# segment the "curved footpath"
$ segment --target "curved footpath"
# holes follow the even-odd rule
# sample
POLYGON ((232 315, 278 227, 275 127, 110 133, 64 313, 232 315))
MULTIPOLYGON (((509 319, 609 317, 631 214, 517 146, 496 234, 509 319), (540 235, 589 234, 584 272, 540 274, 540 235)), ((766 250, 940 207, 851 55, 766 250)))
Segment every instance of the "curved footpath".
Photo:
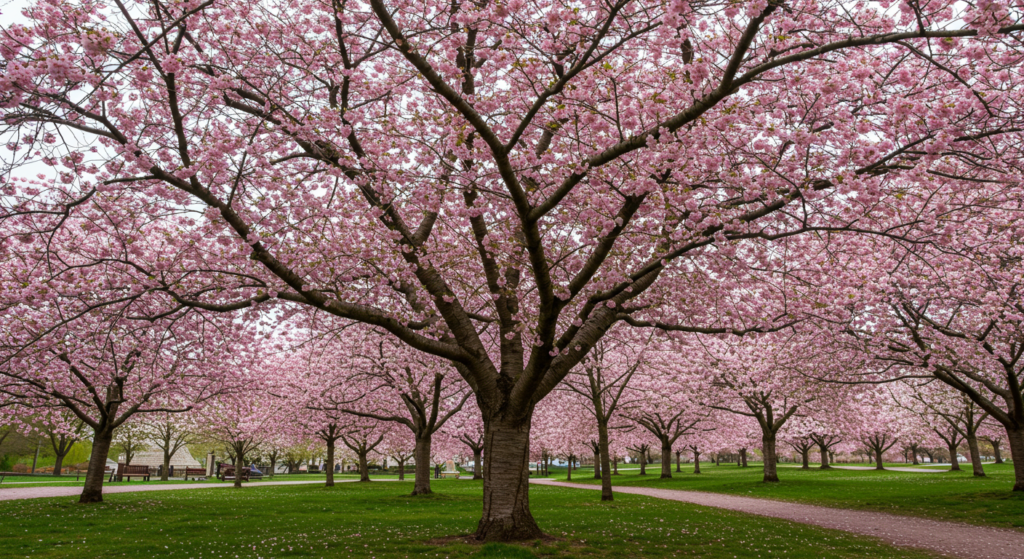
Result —
MULTIPOLYGON (((1001 559, 1024 558, 1024 533, 1010 530, 939 521, 867 511, 849 510, 763 499, 702 492, 638 487, 618 486, 613 489, 619 493, 634 494, 771 517, 878 538, 891 545, 923 549, 953 557, 968 559, 1001 559)), ((583 489, 600 490, 602 486, 569 483, 538 479, 530 482, 538 484, 583 489)))

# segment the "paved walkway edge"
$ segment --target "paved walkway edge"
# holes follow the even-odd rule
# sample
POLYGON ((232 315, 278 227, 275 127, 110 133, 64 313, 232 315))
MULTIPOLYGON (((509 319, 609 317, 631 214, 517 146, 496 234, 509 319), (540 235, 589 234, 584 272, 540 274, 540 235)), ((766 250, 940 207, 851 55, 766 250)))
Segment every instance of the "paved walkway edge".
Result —
MULTIPOLYGON (((894 546, 918 548, 957 558, 970 559, 997 559, 1024 558, 1024 533, 1010 530, 867 511, 850 510, 772 500, 712 493, 640 487, 619 486, 614 488, 614 492, 640 495, 777 518, 877 538, 894 546)), ((600 490, 601 486, 542 480, 530 480, 534 484, 583 489, 600 490)))

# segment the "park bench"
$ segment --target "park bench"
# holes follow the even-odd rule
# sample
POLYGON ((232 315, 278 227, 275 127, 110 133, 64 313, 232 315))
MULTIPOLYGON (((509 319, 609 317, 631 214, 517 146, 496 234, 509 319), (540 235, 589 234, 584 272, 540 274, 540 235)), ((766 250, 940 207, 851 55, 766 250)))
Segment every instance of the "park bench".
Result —
POLYGON ((123 481, 123 478, 127 477, 130 483, 131 477, 142 477, 145 481, 149 481, 150 477, 149 467, 144 465, 130 465, 119 463, 117 468, 116 477, 118 481, 123 481))
POLYGON ((460 475, 460 471, 454 470, 456 471, 442 471, 441 473, 441 477, 444 478, 453 477, 456 479, 458 479, 460 475))
POLYGON ((187 466, 184 470, 184 479, 187 480, 191 478, 194 479, 200 479, 205 480, 206 476, 206 472, 205 468, 187 468, 187 466))

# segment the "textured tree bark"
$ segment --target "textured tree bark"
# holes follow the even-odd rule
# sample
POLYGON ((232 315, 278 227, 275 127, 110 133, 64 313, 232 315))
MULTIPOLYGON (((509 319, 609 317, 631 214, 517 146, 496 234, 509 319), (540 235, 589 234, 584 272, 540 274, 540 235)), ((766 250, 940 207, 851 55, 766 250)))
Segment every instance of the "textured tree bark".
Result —
POLYGON ((416 464, 413 495, 426 495, 432 492, 430 484, 431 439, 431 435, 427 434, 416 438, 414 451, 416 464))
POLYGON ((329 439, 325 441, 326 443, 326 465, 325 463, 326 476, 325 487, 332 487, 335 485, 334 472, 336 439, 329 439))
POLYGON ((169 479, 170 456, 168 452, 164 450, 163 455, 163 460, 162 464, 160 480, 163 481, 168 481, 169 479))
POLYGON ((912 456, 912 464, 915 465, 919 465, 918 454, 918 450, 917 446, 915 446, 911 448, 912 456))
POLYGON ((93 503, 102 502, 102 488, 105 475, 105 467, 113 437, 113 428, 103 428, 94 434, 93 446, 82 494, 78 503, 93 503))
POLYGON ((875 455, 875 461, 876 465, 875 470, 884 470, 883 457, 883 453, 881 447, 877 447, 874 449, 875 455))
POLYGON ((763 463, 763 482, 779 482, 777 471, 776 439, 775 434, 764 434, 762 441, 763 463))
POLYGON ((746 448, 742 448, 741 450, 740 448, 740 456, 742 463, 742 467, 744 468, 748 467, 748 455, 747 450, 746 448))
POLYGON ((484 480, 483 513, 475 535, 478 540, 489 541, 512 541, 534 539, 544 536, 529 510, 529 477, 528 472, 530 425, 531 417, 528 415, 513 421, 491 418, 486 425, 484 452, 488 457, 484 465, 484 480))
POLYGON ((1024 428, 1020 429, 1014 430, 1007 429, 1008 440, 1008 444, 1010 451, 1010 456, 1013 464, 1015 475, 1015 484, 1012 491, 1024 491, 1024 428))
POLYGON ((950 456, 951 466, 950 471, 961 471, 961 470, 957 456, 957 445, 953 444, 954 445, 946 445, 950 456))
POLYGON ((982 463, 976 435, 971 434, 967 437, 967 441, 972 465, 973 475, 976 477, 985 477, 985 474, 982 463))
POLYGON ((602 473, 601 467, 600 456, 600 449, 598 448, 597 452, 595 452, 593 456, 594 466, 594 479, 601 479, 602 477, 601 473, 602 473))
POLYGON ((681 472, 681 451, 676 450, 678 451, 675 451, 676 459, 676 472, 681 472))
POLYGON ((406 461, 403 457, 398 460, 398 477, 399 481, 404 481, 404 477, 405 461, 406 461))
POLYGON ((699 474, 701 473, 700 469, 699 452, 696 450, 693 451, 694 461, 694 474, 699 474))
POLYGON ((993 448, 994 462, 996 464, 1002 464, 1003 460, 1001 456, 1000 441, 996 440, 988 440, 993 448))
POLYGON ((820 455, 821 464, 820 469, 831 469, 829 458, 828 448, 824 445, 819 445, 820 455))
POLYGON ((233 488, 242 488, 241 475, 241 470, 244 466, 244 457, 241 452, 240 453, 236 447, 235 451, 235 455, 233 461, 235 469, 234 481, 233 488))
POLYGON ((572 480, 571 474, 572 475, 574 456, 569 454, 567 461, 567 482, 572 480))
POLYGON ((662 440, 661 457, 661 479, 672 478, 671 461, 672 449, 667 440, 662 440))
MULTIPOLYGON (((360 482, 370 482, 368 471, 368 462, 367 458, 368 452, 361 452, 358 454, 360 477, 360 482)), ((417 474, 419 470, 419 465, 417 462, 417 474)), ((428 470, 429 472, 429 465, 428 470)))
POLYGON ((474 448, 474 466, 473 477, 472 479, 476 480, 483 479, 483 474, 482 476, 483 468, 481 463, 482 453, 482 448, 474 448))
POLYGON ((809 469, 809 448, 805 447, 801 452, 802 460, 802 469, 806 470, 809 469))
POLYGON ((646 463, 647 465, 646 457, 646 453, 647 452, 643 451, 639 453, 640 455, 640 476, 646 475, 646 463))
POLYGON ((602 482, 602 490, 601 501, 613 501, 613 494, 611 481, 610 468, 609 443, 607 425, 599 425, 598 428, 599 440, 599 449, 601 465, 601 470, 604 475, 601 476, 602 482))

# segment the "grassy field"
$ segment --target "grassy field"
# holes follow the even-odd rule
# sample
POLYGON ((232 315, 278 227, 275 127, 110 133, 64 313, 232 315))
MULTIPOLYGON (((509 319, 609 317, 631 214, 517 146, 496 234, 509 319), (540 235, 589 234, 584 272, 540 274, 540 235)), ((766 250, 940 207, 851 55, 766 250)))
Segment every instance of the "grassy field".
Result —
MULTIPOLYGON (((14 476, 6 477, 0 485, 0 490, 9 487, 44 486, 55 486, 84 485, 84 472, 76 479, 75 474, 59 476, 14 476)), ((104 482, 104 486, 164 484, 201 483, 226 483, 213 478, 203 481, 184 480, 179 478, 173 478, 167 481, 159 481, 159 477, 154 475, 149 482, 136 478, 130 481, 116 482, 104 482)), ((259 483, 269 481, 325 481, 325 474, 279 474, 272 477, 252 481, 251 483, 259 483)), ((335 480, 350 479, 358 479, 358 474, 345 474, 335 473, 335 480)), ((397 479, 397 475, 372 475, 370 479, 397 479)), ((411 478, 410 474, 406 474, 407 478, 411 478)))
POLYGON ((669 557, 744 558, 783 556, 793 558, 929 558, 931 554, 889 547, 873 540, 778 520, 629 495, 621 496, 612 504, 601 504, 594 493, 562 488, 532 487, 530 504, 541 527, 555 539, 521 546, 469 544, 447 536, 471 533, 481 509, 481 483, 472 481, 438 481, 433 496, 410 498, 412 483, 345 483, 330 489, 311 485, 248 487, 240 491, 229 488, 111 495, 100 505, 77 505, 69 498, 0 501, 0 557, 62 558, 81 557, 190 557, 194 558, 349 557, 396 559, 411 557, 477 558, 669 557))
MULTIPOLYGON (((808 503, 833 507, 879 511, 1024 530, 1024 494, 1011 492, 1014 480, 1012 464, 985 465, 986 478, 974 478, 968 463, 961 472, 924 473, 872 471, 802 469, 779 465, 780 484, 763 484, 761 463, 750 463, 748 468, 740 468, 733 464, 717 466, 711 463, 702 463, 700 475, 692 474, 693 464, 682 464, 682 473, 676 473, 673 463, 673 479, 660 480, 660 465, 649 466, 647 476, 640 476, 637 470, 620 469, 621 474, 613 478, 613 485, 629 485, 714 492, 808 503)), ((573 482, 594 483, 592 468, 573 471, 573 482)), ((551 469, 551 478, 565 479, 565 468, 551 469)))

